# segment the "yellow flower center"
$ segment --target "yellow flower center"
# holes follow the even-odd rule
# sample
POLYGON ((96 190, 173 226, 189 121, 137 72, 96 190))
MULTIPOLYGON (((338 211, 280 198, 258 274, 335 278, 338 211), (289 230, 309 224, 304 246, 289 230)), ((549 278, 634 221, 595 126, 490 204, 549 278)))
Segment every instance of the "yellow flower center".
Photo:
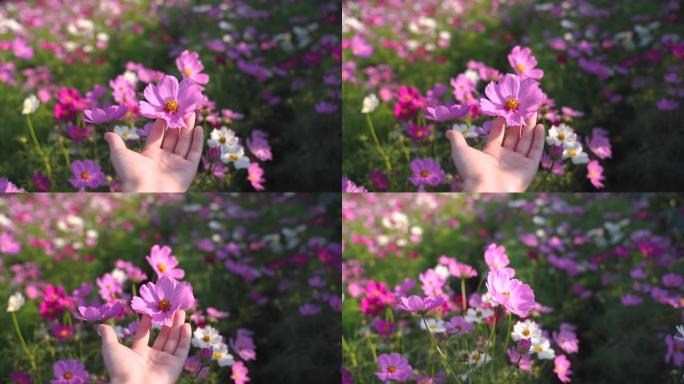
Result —
POLYGON ((63 338, 64 337, 68 336, 69 332, 67 328, 60 330, 60 334, 63 338))
POLYGON ((90 177, 89 173, 88 172, 84 172, 81 174, 81 178, 84 180, 88 180, 90 177))
POLYGON ((397 371, 397 368, 395 366, 391 365, 387 368, 387 370, 388 372, 393 373, 397 371))
POLYGON ((561 141, 563 141, 565 138, 565 134, 562 132, 561 131, 558 135, 558 139, 561 141))
POLYGON ((190 68, 189 67, 185 67, 184 69, 184 73, 188 76, 190 76, 192 72, 190 68))
POLYGON ((159 302, 158 307, 158 309, 165 312, 169 310, 170 308, 170 303, 168 299, 163 299, 159 302))
POLYGON ((68 380, 72 378, 73 376, 74 375, 70 372, 66 372, 63 374, 63 378, 68 380))
POLYGON ((125 131, 122 133, 122 137, 124 138, 128 138, 130 136, 130 132, 129 131, 125 131))
POLYGON ((528 329, 524 329, 522 333, 525 336, 529 336, 530 333, 528 329))
POLYGON ((237 161, 238 160, 238 156, 235 154, 230 154, 229 157, 229 159, 233 161, 237 161))
POLYGON ((213 354, 213 358, 217 360, 220 360, 223 356, 222 352, 218 351, 215 351, 213 354))
POLYGON ((520 104, 518 100, 514 98, 512 98, 505 101, 505 109, 508 111, 516 111, 519 105, 520 104))
POLYGON ((218 141, 219 143, 224 144, 225 144, 227 140, 226 137, 220 137, 218 141))
POLYGON ((424 170, 425 171, 423 171, 420 173, 421 177, 426 178, 431 174, 429 172, 424 170))
POLYGON ((474 355, 473 353, 472 360, 477 361, 479 361, 481 357, 479 353, 475 353, 474 355))
POLYGON ((570 157, 574 157, 578 154, 577 153, 575 150, 569 149, 571 150, 567 150, 567 155, 570 157))
POLYGON ((541 352, 543 349, 544 348, 540 345, 536 345, 535 347, 534 345, 534 350, 538 352, 541 352))
POLYGON ((161 263, 160 262, 157 266, 157 267, 161 272, 165 272, 167 268, 165 264, 161 263))
POLYGON ((210 337, 209 335, 205 335, 203 338, 203 341, 208 342, 210 341, 210 337))
POLYGON ((526 68, 524 65, 520 64, 519 64, 515 67, 521 72, 525 72, 526 68))
POLYGON ((177 100, 170 100, 165 103, 165 108, 164 106, 165 111, 171 113, 175 113, 178 109, 178 104, 177 100))

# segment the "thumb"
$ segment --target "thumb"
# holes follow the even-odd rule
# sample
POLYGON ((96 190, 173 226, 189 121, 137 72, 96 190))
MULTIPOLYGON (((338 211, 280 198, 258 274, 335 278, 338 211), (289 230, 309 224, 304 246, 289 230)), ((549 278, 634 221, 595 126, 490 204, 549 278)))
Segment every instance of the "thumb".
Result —
POLYGON ((122 138, 118 134, 111 132, 107 132, 104 136, 105 141, 109 144, 110 154, 120 151, 128 149, 127 148, 122 138))
POLYGON ((102 339, 102 347, 103 351, 114 345, 118 344, 118 340, 115 332, 109 325, 101 324, 97 326, 97 331, 100 335, 102 339))
POLYGON ((466 150, 470 148, 467 142, 462 133, 454 130, 448 130, 446 135, 451 144, 452 158, 459 172, 463 170, 464 164, 465 163, 464 156, 466 150))

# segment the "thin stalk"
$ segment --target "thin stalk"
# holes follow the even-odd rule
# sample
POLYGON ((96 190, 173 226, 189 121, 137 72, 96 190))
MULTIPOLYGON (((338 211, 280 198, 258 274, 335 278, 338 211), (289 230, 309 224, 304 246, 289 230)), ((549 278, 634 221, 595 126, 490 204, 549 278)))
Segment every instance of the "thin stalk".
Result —
POLYGON ((387 170, 389 173, 392 169, 389 157, 382 146, 377 136, 370 114, 366 113, 366 120, 372 137, 377 147, 378 151, 383 158, 387 170))
POLYGON ((446 355, 444 353, 439 346, 438 343, 429 328, 425 317, 423 314, 421 317, 428 333, 431 344, 434 345, 440 356, 444 365, 449 370, 451 375, 456 379, 460 381, 454 370, 451 366, 446 355))
POLYGON ((26 119, 29 127, 29 131, 33 141, 40 156, 44 164, 45 169, 51 182, 54 185, 52 178, 52 170, 47 157, 37 137, 36 133, 29 115, 26 115, 26 119))
POLYGON ((203 361, 202 363, 196 374, 194 375, 190 384, 191 384, 195 383, 195 381, 199 375, 202 371, 205 366, 205 364, 203 361))
POLYGON ((11 312, 11 315, 16 332, 20 340, 20 342, 25 353, 29 359, 31 366, 34 371, 36 371, 36 365, 34 357, 31 352, 30 352, 24 339, 17 320, 15 312, 11 312))
POLYGON ((466 299, 465 284, 465 280, 463 277, 461 280, 461 288, 462 300, 462 304, 463 312, 467 311, 466 310, 466 299))

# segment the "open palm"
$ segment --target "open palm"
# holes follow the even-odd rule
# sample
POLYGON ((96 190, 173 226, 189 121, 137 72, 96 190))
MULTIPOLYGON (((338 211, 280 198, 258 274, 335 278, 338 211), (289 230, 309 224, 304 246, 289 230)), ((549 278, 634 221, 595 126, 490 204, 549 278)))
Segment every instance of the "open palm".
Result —
POLYGON ((506 132, 504 118, 497 118, 488 136, 485 146, 481 151, 468 145, 464 137, 460 132, 451 130, 446 134, 452 145, 452 158, 457 169, 464 180, 464 191, 469 192, 524 192, 536 175, 544 147, 545 130, 543 125, 536 125, 536 114, 527 120, 525 127, 509 127, 506 132))
POLYGON ((195 127, 195 113, 186 118, 186 128, 165 130, 165 120, 158 119, 149 134, 144 150, 140 153, 128 149, 120 136, 111 132, 105 133, 105 139, 108 143, 110 148, 110 157, 114 168, 121 182, 123 192, 185 192, 191 184, 196 174, 201 157, 204 139, 202 127, 195 127))
POLYGON ((109 325, 98 325, 98 330, 102 336, 102 355, 112 384, 166 384, 174 383, 178 380, 189 352, 191 341, 191 325, 185 322, 185 311, 181 310, 176 313, 171 327, 163 327, 151 348, 148 346, 151 321, 148 315, 144 316, 136 332, 131 349, 119 343, 115 332, 109 325))

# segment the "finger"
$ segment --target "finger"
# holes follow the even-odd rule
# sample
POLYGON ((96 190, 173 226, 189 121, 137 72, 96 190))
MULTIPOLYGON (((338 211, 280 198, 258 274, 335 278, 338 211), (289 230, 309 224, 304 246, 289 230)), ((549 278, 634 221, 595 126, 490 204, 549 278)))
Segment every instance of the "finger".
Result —
POLYGON ((182 309, 175 314, 173 324, 170 331, 169 336, 166 343, 163 348, 163 351, 172 354, 174 353, 178 344, 180 336, 181 327, 185 320, 185 313, 182 309))
POLYGON ((101 335, 102 341, 102 347, 103 351, 109 348, 114 345, 118 345, 118 339, 114 330, 108 325, 100 324, 97 328, 98 333, 101 335))
POLYGON ((501 146, 503 142, 505 133, 505 119, 499 116, 495 121, 487 137, 487 147, 492 146, 501 146))
POLYGON ((170 331, 170 327, 166 326, 163 326, 156 339, 154 343, 152 348, 155 350, 161 351, 163 347, 166 343, 167 342, 170 331))
POLYGON ((178 142, 174 151, 175 154, 184 158, 186 158, 193 139, 193 134, 195 125, 195 113, 191 113, 185 121, 186 127, 180 129, 179 138, 178 142))
POLYGON ((541 123, 535 127, 533 141, 529 152, 527 157, 533 160, 535 164, 540 162, 543 153, 545 140, 545 128, 541 123))
POLYGON ((192 144, 189 151, 187 156, 187 160, 191 162, 196 167, 198 165, 202 155, 203 146, 204 142, 204 135, 202 126, 197 126, 194 130, 193 135, 192 144))
POLYGON ((189 323, 185 323, 181 326, 181 330, 180 339, 176 350, 174 353, 175 356, 179 357, 184 361, 187 357, 190 349, 191 343, 191 338, 192 334, 191 327, 189 323))
POLYGON ((165 125, 165 121, 161 119, 157 119, 150 132, 146 141, 145 150, 149 148, 154 148, 152 147, 160 148, 163 142, 165 125))
POLYGON ((145 314, 140 322, 135 334, 132 345, 132 349, 136 349, 142 347, 146 347, 149 342, 151 322, 151 317, 145 314))
POLYGON ((511 126, 506 129, 506 135, 503 143, 503 147, 514 152, 520 138, 520 134, 521 126, 511 126))
POLYGON ((112 132, 107 132, 104 137, 109 146, 110 152, 110 159, 114 168, 115 172, 119 175, 121 175, 125 168, 123 161, 122 156, 127 149, 125 144, 120 136, 112 132))
POLYGON ((536 113, 526 120, 526 125, 521 128, 521 135, 520 139, 516 148, 516 152, 524 156, 528 154, 533 140, 536 122, 536 113))
POLYGON ((170 128, 166 130, 164 139, 162 145, 162 149, 168 152, 173 153, 177 144, 179 136, 179 131, 182 129, 176 128, 170 128))
POLYGON ((460 132, 453 130, 449 130, 447 133, 447 137, 451 144, 452 154, 452 158, 456 166, 459 171, 463 170, 465 165, 464 152, 469 147, 464 137, 460 132))

